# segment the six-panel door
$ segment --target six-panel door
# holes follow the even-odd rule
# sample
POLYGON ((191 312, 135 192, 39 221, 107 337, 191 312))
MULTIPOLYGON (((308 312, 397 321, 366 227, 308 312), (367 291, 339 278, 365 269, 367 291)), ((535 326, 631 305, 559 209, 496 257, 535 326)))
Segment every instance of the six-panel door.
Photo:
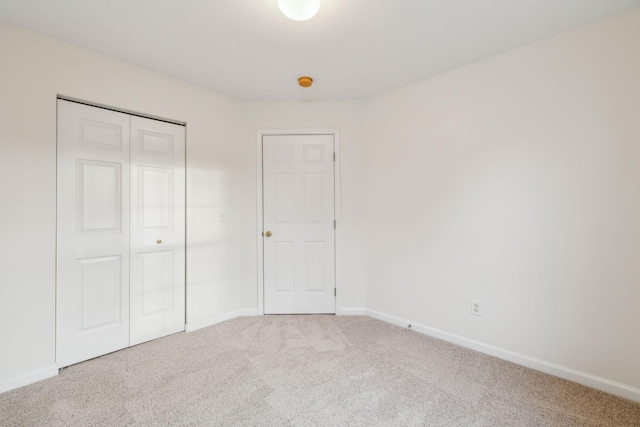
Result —
POLYGON ((271 135, 263 137, 263 228, 265 232, 264 243, 264 314, 315 313, 335 313, 334 206, 334 143, 332 135, 271 135))
POLYGON ((131 116, 131 334, 131 346, 139 343, 184 330, 185 320, 185 138, 184 127, 155 120, 131 116))
POLYGON ((58 158, 57 205, 57 306, 56 361, 62 367, 129 346, 129 115, 65 101, 58 101, 58 129, 57 154, 58 158))

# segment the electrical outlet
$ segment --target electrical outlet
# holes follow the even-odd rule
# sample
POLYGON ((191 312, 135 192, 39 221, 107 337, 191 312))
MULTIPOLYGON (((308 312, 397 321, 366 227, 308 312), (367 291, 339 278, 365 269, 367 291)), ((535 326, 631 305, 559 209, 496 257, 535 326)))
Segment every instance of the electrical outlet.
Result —
POLYGON ((475 300, 471 300, 471 314, 474 315, 478 316, 482 316, 482 301, 475 300))

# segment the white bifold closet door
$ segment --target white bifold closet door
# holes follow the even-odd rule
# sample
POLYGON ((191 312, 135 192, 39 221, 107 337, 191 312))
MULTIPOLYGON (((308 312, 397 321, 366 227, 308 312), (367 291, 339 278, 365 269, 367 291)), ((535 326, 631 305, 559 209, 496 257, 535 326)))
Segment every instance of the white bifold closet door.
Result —
POLYGON ((57 289, 56 360, 61 367, 129 346, 129 178, 130 120, 129 115, 58 100, 57 261, 57 289))
POLYGON ((132 116, 131 121, 131 168, 130 265, 131 325, 130 346, 139 343, 184 330, 185 323, 185 134, 183 126, 132 116))
POLYGON ((185 282, 184 127, 67 101, 58 100, 57 298, 56 359, 59 366, 65 366, 185 329, 185 282))

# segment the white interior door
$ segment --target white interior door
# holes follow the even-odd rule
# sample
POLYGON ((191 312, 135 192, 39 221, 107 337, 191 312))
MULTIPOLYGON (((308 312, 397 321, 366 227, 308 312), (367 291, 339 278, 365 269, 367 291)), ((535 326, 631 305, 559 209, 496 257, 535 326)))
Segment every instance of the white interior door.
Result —
POLYGON ((56 361, 62 367, 185 329, 185 127, 71 102, 58 100, 57 316, 56 337, 56 361))
POLYGON ((185 128, 178 125, 132 116, 131 123, 131 266, 130 274, 131 286, 131 346, 139 343, 184 330, 185 326, 185 128))
POLYGON ((56 359, 59 365, 66 366, 129 346, 129 115, 59 100, 58 107, 57 228, 57 310, 56 359))
POLYGON ((335 313, 335 268, 334 191, 334 144, 333 135, 271 135, 263 137, 263 220, 264 240, 264 314, 323 313, 335 313))

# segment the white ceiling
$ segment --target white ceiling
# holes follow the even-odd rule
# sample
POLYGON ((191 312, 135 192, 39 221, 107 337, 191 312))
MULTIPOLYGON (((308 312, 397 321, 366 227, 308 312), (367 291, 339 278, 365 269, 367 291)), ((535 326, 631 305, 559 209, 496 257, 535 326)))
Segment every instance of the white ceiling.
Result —
POLYGON ((296 22, 285 18, 279 11, 276 0, 0 0, 0 19, 4 20, 131 63, 241 99, 365 99, 564 31, 640 4, 640 0, 323 0, 318 15, 310 21, 296 22), (313 87, 306 89, 297 87, 297 77, 307 74, 315 79, 313 87))

